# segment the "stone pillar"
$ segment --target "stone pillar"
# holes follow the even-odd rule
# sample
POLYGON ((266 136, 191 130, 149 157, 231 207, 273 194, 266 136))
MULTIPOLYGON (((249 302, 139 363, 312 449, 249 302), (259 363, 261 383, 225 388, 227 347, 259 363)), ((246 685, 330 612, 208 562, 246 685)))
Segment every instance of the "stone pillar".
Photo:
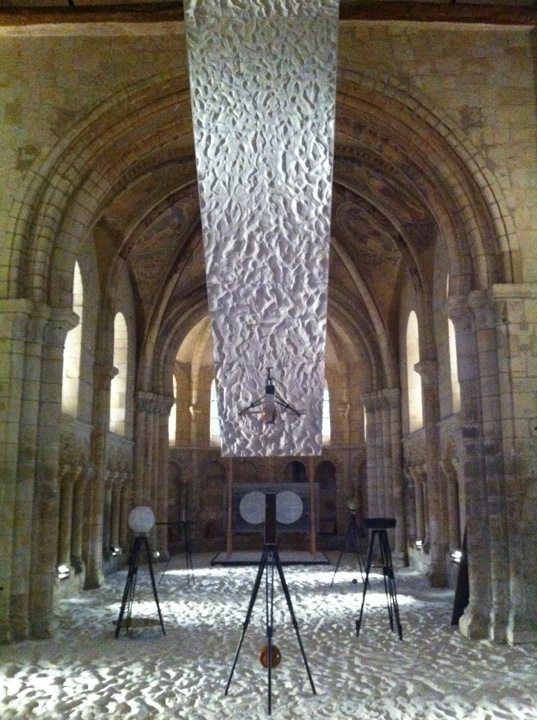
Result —
POLYGON ((489 531, 486 486, 483 470, 480 389, 480 379, 479 356, 474 316, 465 297, 450 297, 449 302, 449 314, 454 324, 456 335, 458 369, 461 394, 461 409, 459 414, 461 426, 461 468, 465 492, 466 505, 465 509, 468 553, 468 564, 470 595, 469 602, 459 622, 459 627, 463 635, 473 638, 484 638, 488 636, 488 628, 491 592, 490 579, 489 531))
MULTIPOLYGON (((506 638, 509 643, 537 642, 537 405, 537 284, 529 285, 494 285, 491 294, 495 309, 500 402, 502 422, 502 447, 505 460, 503 480, 504 484, 498 491, 503 490, 505 517, 499 513, 500 506, 491 499, 493 551, 501 536, 500 530, 505 532, 504 552, 508 551, 509 608, 506 638)), ((503 569, 501 565, 495 569, 499 582, 503 569)), ((499 559, 504 560, 505 555, 501 554, 499 559)))
MULTIPOLYGON (((158 522, 168 522, 168 481, 169 447, 168 426, 170 412, 174 406, 173 397, 160 396, 158 400, 158 441, 157 460, 155 466, 154 488, 155 494, 155 512, 158 522)), ((158 548, 165 557, 169 557, 168 542, 168 527, 164 525, 157 527, 158 548)))
POLYGON ((124 474, 119 472, 114 474, 111 490, 111 511, 110 534, 110 538, 109 547, 119 547, 120 545, 121 502, 121 496, 124 474))
POLYGON ((94 425, 91 453, 94 471, 89 484, 89 505, 86 518, 87 539, 86 558, 86 588, 90 589, 100 587, 104 580, 103 567, 103 511, 105 500, 105 485, 110 409, 110 386, 111 380, 117 373, 117 369, 110 364, 96 364, 94 368, 94 405, 93 409, 94 425))
POLYGON ((39 390, 39 407, 34 498, 32 518, 32 556, 29 611, 31 636, 36 639, 49 637, 53 634, 55 623, 53 610, 58 538, 59 490, 58 478, 62 382, 63 352, 66 334, 79 320, 72 311, 53 310, 41 305, 37 310, 38 324, 44 322, 42 340, 42 368, 39 390))
POLYGON ((137 394, 135 430, 134 473, 134 505, 151 505, 153 437, 153 431, 152 416, 155 397, 152 393, 141 391, 137 394))
POLYGON ((499 642, 506 642, 509 613, 509 559, 507 542, 506 503, 504 482, 502 435, 498 362, 498 338, 496 324, 496 309, 488 292, 473 291, 468 298, 475 316, 479 359, 483 441, 482 454, 483 470, 485 474, 490 544, 490 560, 492 599, 489 622, 489 637, 499 642))
MULTIPOLYGON (((134 478, 135 505, 150 505, 158 522, 168 522, 168 469, 169 447, 168 426, 169 414, 174 402, 172 397, 159 395, 146 391, 138 391, 137 402, 134 478)), ((168 534, 166 525, 157 525, 155 532, 157 545, 160 551, 166 555, 168 551, 168 534)))
POLYGON ((112 511, 112 491, 115 472, 109 468, 106 473, 105 477, 103 503, 102 513, 103 517, 102 548, 102 552, 107 554, 111 544, 111 533, 112 511))
POLYGON ((72 467, 68 465, 64 465, 61 470, 60 477, 60 501, 59 524, 58 564, 70 566, 72 561, 71 555, 73 526, 73 506, 74 488, 78 478, 82 471, 82 467, 72 467))
POLYGON ((413 480, 415 495, 415 523, 416 529, 415 534, 417 540, 424 540, 426 535, 425 511, 423 486, 424 482, 420 472, 419 473, 416 467, 409 467, 409 473, 413 480))
POLYGON ((403 472, 405 483, 405 491, 404 495, 405 503, 405 511, 406 533, 405 541, 408 547, 408 542, 413 542, 417 539, 416 520, 417 511, 416 508, 416 499, 415 495, 416 491, 416 484, 408 466, 403 472))
POLYGON ((41 371, 41 346, 42 324, 31 320, 34 309, 33 303, 25 300, 0 300, 2 340, 0 347, 0 374, 1 396, 0 429, 0 566, 0 609, 0 642, 23 639, 29 636, 29 589, 32 549, 32 515, 39 406, 39 394, 41 371))
POLYGON ((448 515, 448 527, 449 545, 450 549, 461 548, 462 538, 460 523, 460 514, 457 477, 455 469, 449 459, 441 461, 440 466, 444 476, 447 489, 448 515))
POLYGON ((378 392, 378 409, 377 411, 379 436, 381 440, 378 455, 380 462, 381 481, 379 484, 381 492, 379 499, 379 505, 380 515, 384 517, 393 517, 393 493, 392 460, 391 433, 389 398, 385 394, 387 390, 382 390, 378 392))
POLYGON ((367 422, 366 454, 367 472, 367 516, 374 517, 379 515, 381 511, 380 497, 381 475, 382 470, 380 466, 379 457, 379 452, 381 443, 378 436, 380 431, 380 424, 378 418, 378 400, 376 392, 362 396, 362 398, 366 412, 367 422))
POLYGON ((71 559, 77 573, 82 572, 85 566, 83 558, 83 532, 84 522, 86 514, 85 499, 87 484, 94 471, 91 467, 85 467, 78 476, 74 486, 73 500, 72 519, 71 548, 71 559))
POLYGON ((446 562, 448 546, 447 533, 447 525, 446 498, 440 478, 439 463, 439 436, 438 429, 439 411, 437 362, 432 360, 422 360, 414 366, 422 379, 423 413, 426 447, 427 469, 427 513, 429 524, 430 558, 428 573, 429 583, 434 587, 446 587, 448 583, 447 566, 446 562))
POLYGON ((401 438, 402 434, 401 419, 401 399, 399 387, 382 390, 382 395, 387 412, 387 422, 386 435, 387 447, 384 454, 389 457, 388 470, 388 490, 390 497, 390 507, 386 509, 388 514, 396 519, 396 526, 394 532, 394 556, 401 560, 407 560, 406 538, 406 522, 404 489, 402 473, 402 459, 401 438))
POLYGON ((128 536, 129 532, 128 521, 128 516, 131 509, 132 497, 132 492, 133 478, 132 474, 128 472, 121 488, 120 507, 119 545, 124 553, 128 552, 128 536))

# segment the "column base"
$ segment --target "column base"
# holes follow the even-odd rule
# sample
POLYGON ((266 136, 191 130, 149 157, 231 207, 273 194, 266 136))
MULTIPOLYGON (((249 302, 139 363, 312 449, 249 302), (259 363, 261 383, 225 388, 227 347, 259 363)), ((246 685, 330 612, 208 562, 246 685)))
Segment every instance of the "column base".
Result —
POLYGON ((537 643, 537 622, 534 618, 525 616, 513 610, 510 615, 508 624, 506 630, 506 640, 510 645, 532 643, 537 643))
POLYGON ((11 631, 11 627, 9 622, 0 622, 0 644, 8 644, 12 642, 14 638, 11 631))
POLYGON ((468 605, 459 621, 459 629, 462 635, 469 639, 488 639, 489 635, 489 625, 488 620, 483 614, 476 611, 476 610, 468 605))

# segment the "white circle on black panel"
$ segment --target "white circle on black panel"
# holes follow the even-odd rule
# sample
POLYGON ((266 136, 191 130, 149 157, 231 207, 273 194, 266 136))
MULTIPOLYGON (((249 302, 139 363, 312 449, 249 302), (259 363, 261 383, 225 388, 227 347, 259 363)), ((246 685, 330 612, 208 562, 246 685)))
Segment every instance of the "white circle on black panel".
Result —
POLYGON ((252 491, 245 494, 240 501, 239 506, 239 514, 244 521, 250 524, 255 525, 263 523, 265 519, 265 493, 258 491, 252 491))
POLYGON ((304 508, 302 499, 296 492, 285 490, 278 493, 276 497, 276 517, 278 522, 280 523, 289 525, 295 523, 302 516, 304 508))
POLYGON ((131 510, 128 517, 128 525, 133 532, 137 534, 145 534, 149 533, 155 524, 155 517, 151 508, 147 506, 138 506, 131 510))

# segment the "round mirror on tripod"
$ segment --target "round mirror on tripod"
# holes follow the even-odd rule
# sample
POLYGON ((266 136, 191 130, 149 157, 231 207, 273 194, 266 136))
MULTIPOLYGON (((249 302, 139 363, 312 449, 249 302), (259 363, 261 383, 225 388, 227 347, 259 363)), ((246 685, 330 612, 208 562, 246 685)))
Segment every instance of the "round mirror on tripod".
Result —
POLYGON ((130 511, 128 518, 128 524, 130 529, 137 535, 144 535, 150 532, 155 524, 155 517, 151 508, 147 506, 139 506, 130 511))

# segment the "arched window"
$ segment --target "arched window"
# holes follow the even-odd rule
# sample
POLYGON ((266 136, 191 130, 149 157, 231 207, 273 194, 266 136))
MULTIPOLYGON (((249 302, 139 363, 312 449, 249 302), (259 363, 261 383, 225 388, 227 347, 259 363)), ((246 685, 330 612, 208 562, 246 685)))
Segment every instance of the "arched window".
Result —
POLYGON ((80 371, 82 340, 83 306, 84 302, 82 277, 78 263, 75 261, 73 279, 73 301, 72 310, 78 315, 79 323, 67 333, 63 356, 62 404, 62 412, 73 417, 78 415, 80 379, 80 371))
POLYGON ((115 314, 114 323, 114 338, 113 365, 117 372, 111 381, 110 396, 110 430, 115 433, 125 435, 126 403, 127 382, 128 374, 128 331, 125 318, 121 312, 115 314))
POLYGON ((414 367, 420 360, 419 347, 419 334, 417 314, 412 310, 409 315, 407 324, 406 341, 407 382, 408 400, 409 431, 412 432, 423 426, 422 393, 421 377, 414 367))
POLYGON ((221 441, 220 426, 215 380, 213 379, 210 389, 210 406, 209 423, 210 445, 219 445, 221 441))
POLYGON ((329 391, 328 386, 325 381, 323 393, 322 416, 322 444, 326 445, 330 444, 331 438, 330 402, 329 391))
POLYGON ((170 446, 175 447, 176 443, 177 415, 177 381, 175 375, 173 375, 172 378, 173 393, 174 403, 170 410, 168 425, 169 443, 170 446))
POLYGON ((460 409, 460 386, 458 376, 457 354, 456 349, 455 329, 452 320, 448 318, 449 355, 451 384, 452 410, 456 414, 460 409))

